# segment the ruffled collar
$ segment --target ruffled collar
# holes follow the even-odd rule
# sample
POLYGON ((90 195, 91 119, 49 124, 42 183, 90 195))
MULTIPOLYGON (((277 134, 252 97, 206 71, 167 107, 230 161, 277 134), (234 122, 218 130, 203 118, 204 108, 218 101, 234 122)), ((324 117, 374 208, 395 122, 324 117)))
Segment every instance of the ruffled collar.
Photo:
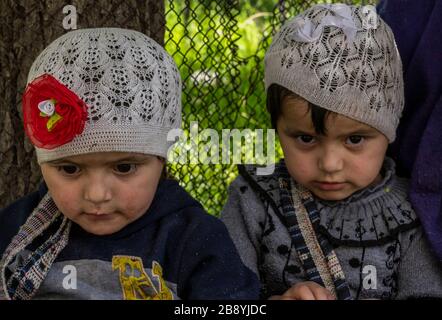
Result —
POLYGON ((343 201, 326 201, 317 199, 317 204, 320 217, 320 221, 317 230, 327 236, 331 242, 337 245, 362 246, 378 245, 390 241, 400 232, 413 228, 419 224, 418 219, 407 196, 408 186, 408 180, 395 176, 395 165, 392 159, 386 158, 382 168, 383 180, 377 184, 358 191, 343 201))
MULTIPOLYGON (((320 214, 320 222, 315 227, 316 231, 323 234, 335 245, 360 246, 374 246, 390 241, 400 232, 416 227, 419 223, 417 216, 412 208, 407 196, 408 186, 408 180, 395 176, 395 165, 392 159, 386 158, 381 171, 383 178, 380 183, 366 188, 355 193, 343 201, 327 201, 316 199, 317 207, 320 214)), ((283 158, 275 167, 275 173, 268 176, 256 176, 256 166, 250 165, 238 167, 240 173, 262 197, 268 201, 283 223, 285 219, 281 218, 281 203, 279 194, 278 171, 287 171, 283 158)))

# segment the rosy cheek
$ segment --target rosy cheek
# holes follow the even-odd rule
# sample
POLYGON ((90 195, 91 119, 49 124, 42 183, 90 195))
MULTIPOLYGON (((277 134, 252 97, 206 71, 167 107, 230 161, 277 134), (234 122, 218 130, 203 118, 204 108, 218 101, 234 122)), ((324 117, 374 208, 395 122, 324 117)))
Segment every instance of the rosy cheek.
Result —
POLYGON ((124 197, 124 198, 120 200, 120 209, 127 214, 131 215, 135 213, 136 212, 139 205, 137 201, 138 198, 136 194, 132 194, 132 195, 124 197))
POLYGON ((153 194, 144 188, 144 192, 142 187, 141 189, 140 187, 139 191, 127 193, 124 198, 121 202, 123 206, 121 209, 129 216, 133 216, 134 217, 141 214, 144 214, 147 209, 149 208, 153 198, 153 194))
POLYGON ((297 173, 297 175, 307 175, 314 170, 312 168, 315 163, 314 159, 312 159, 309 157, 305 155, 300 154, 296 154, 295 156, 290 157, 287 161, 287 166, 291 169, 289 170, 297 173))
POLYGON ((75 195, 75 193, 71 191, 72 192, 61 192, 59 191, 51 194, 57 206, 66 216, 71 217, 76 214, 77 214, 79 204, 79 200, 75 195))
POLYGON ((298 166, 294 165, 294 166, 292 165, 287 168, 290 175, 293 179, 300 183, 305 183, 307 179, 307 175, 305 170, 302 168, 298 166))
POLYGON ((367 164, 361 163, 356 163, 351 170, 347 170, 347 172, 351 173, 354 179, 358 182, 357 184, 361 187, 365 187, 369 185, 376 177, 378 175, 379 171, 376 165, 367 166, 367 164))

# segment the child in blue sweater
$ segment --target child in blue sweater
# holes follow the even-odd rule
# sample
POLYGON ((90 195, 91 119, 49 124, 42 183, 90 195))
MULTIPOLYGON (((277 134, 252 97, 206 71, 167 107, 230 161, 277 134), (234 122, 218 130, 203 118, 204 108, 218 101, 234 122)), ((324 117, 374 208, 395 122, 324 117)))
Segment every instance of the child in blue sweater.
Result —
POLYGON ((165 160, 171 143, 167 138, 169 130, 179 128, 181 123, 181 83, 178 71, 171 57, 154 41, 139 32, 113 28, 79 30, 68 33, 54 41, 38 56, 29 73, 27 87, 23 96, 23 111, 25 131, 35 147, 44 180, 37 191, 19 200, 0 212, 0 299, 216 299, 252 299, 258 296, 258 282, 256 277, 241 261, 224 225, 217 219, 206 214, 200 204, 189 196, 177 183, 164 177, 165 160))

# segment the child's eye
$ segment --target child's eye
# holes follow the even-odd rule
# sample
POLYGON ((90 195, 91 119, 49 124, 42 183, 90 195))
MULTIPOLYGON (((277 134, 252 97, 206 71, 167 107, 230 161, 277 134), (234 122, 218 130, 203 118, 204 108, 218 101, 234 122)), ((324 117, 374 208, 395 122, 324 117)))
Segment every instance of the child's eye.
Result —
POLYGON ((67 175, 74 175, 80 172, 80 168, 78 166, 74 165, 60 165, 62 166, 58 166, 58 170, 67 175))
POLYGON ((301 135, 296 138, 296 139, 303 144, 313 144, 311 143, 315 142, 315 138, 313 136, 309 135, 301 135))
POLYGON ((114 169, 117 173, 122 174, 127 174, 131 173, 136 170, 137 167, 136 164, 124 163, 120 164, 117 164, 114 169))
POLYGON ((356 135, 352 135, 354 136, 349 136, 346 140, 346 144, 348 144, 352 146, 356 146, 361 145, 364 141, 364 137, 356 135))

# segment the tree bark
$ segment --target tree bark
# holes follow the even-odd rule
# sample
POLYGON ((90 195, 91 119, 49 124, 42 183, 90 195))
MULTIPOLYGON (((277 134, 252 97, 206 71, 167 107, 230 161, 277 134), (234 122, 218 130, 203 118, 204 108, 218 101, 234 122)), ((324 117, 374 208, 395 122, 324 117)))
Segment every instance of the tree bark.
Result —
POLYGON ((27 74, 33 61, 42 50, 56 38, 69 31, 63 28, 63 20, 66 16, 62 9, 67 5, 73 5, 77 12, 77 29, 99 27, 119 27, 133 29, 144 33, 163 45, 165 28, 164 0, 76 0, 72 1, 54 0, 1 0, 0 5, 0 158, 0 209, 16 199, 34 190, 41 180, 41 174, 36 159, 34 149, 25 135, 22 122, 21 103, 21 97, 26 84, 27 74))

